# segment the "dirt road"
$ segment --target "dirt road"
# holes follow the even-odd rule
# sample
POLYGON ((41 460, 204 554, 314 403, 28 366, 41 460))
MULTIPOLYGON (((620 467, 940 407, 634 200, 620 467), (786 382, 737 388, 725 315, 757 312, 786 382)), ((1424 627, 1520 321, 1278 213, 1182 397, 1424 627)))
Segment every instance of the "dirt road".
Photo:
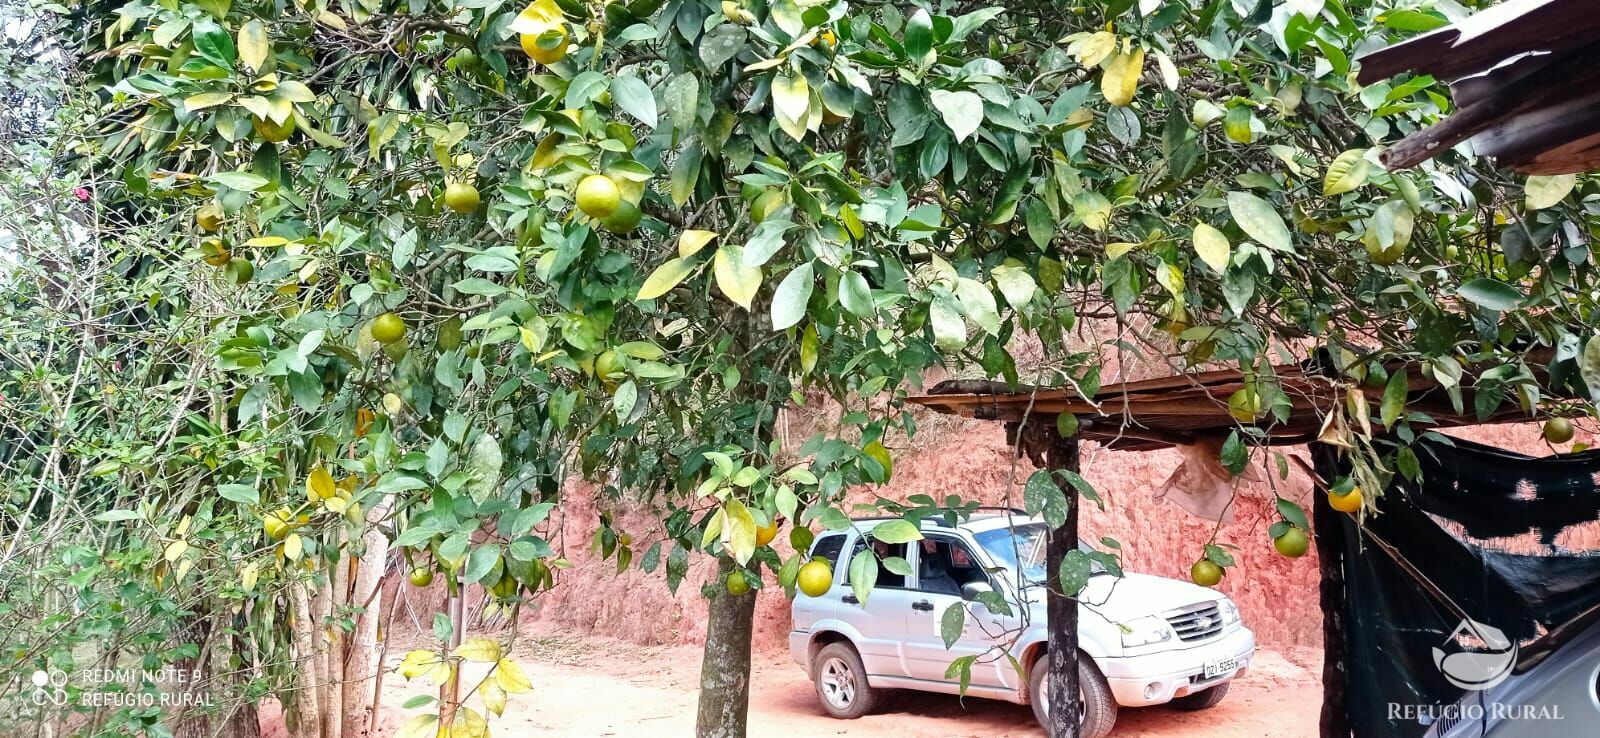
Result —
MULTIPOLYGON (((698 649, 680 646, 641 647, 610 639, 543 634, 524 637, 514 650, 536 689, 511 699, 505 717, 491 720, 491 730, 498 736, 540 735, 579 738, 618 736, 692 736, 700 653, 698 649)), ((749 734, 754 737, 951 738, 955 737, 1036 738, 1042 735, 1028 707, 987 700, 905 692, 892 693, 876 713, 855 721, 832 720, 821 711, 805 673, 780 653, 762 653, 755 656, 749 734)), ((1206 712, 1187 713, 1165 708, 1124 710, 1112 738, 1152 738, 1172 736, 1204 736, 1208 738, 1295 738, 1315 734, 1320 689, 1314 674, 1274 653, 1263 652, 1251 674, 1238 682, 1224 703, 1206 712)), ((398 707, 412 696, 433 693, 428 684, 407 683, 391 673, 385 688, 383 735, 393 735, 409 714, 398 707)), ((391 652, 391 667, 404 654, 391 652)), ((482 710, 475 697, 468 703, 482 710)))

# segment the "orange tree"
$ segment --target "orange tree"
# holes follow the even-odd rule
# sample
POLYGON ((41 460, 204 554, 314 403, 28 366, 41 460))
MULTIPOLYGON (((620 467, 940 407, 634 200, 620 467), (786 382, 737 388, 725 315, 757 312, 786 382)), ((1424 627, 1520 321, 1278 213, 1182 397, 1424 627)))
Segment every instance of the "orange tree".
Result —
MULTIPOLYGON (((1448 110, 1442 91, 1426 77, 1358 88, 1350 73, 1357 50, 1447 22, 1444 10, 1379 2, 1133 2, 892 5, 821 0, 621 2, 279 4, 140 0, 89 4, 74 39, 98 99, 98 132, 79 152, 118 181, 104 195, 175 246, 164 258, 214 263, 261 307, 239 324, 230 408, 293 407, 321 426, 350 429, 319 452, 303 446, 274 475, 294 479, 354 440, 364 406, 408 418, 388 466, 357 442, 355 484, 395 517, 384 540, 481 581, 547 582, 549 550, 529 534, 568 468, 665 501, 664 534, 641 554, 608 524, 596 536, 602 553, 679 579, 693 550, 718 558, 708 664, 727 679, 703 685, 700 732, 717 736, 743 733, 751 588, 764 564, 790 587, 802 560, 758 544, 781 516, 801 549, 812 525, 846 525, 845 490, 893 473, 883 436, 915 429, 898 402, 929 366, 958 363, 1017 380, 1013 347, 1025 336, 1050 357, 1034 382, 1094 387, 1104 355, 1140 351, 1185 366, 1221 361, 1246 369, 1250 383, 1228 402, 1242 426, 1222 449, 1227 467, 1243 469, 1252 428, 1289 412, 1269 365, 1326 344, 1345 383, 1391 387, 1378 409, 1354 400, 1329 431, 1356 451, 1357 482, 1379 490, 1387 473, 1415 471, 1404 444, 1428 423, 1404 407, 1405 376, 1384 376, 1379 359, 1409 357, 1484 412, 1509 399, 1537 407, 1544 396, 1519 351, 1531 340, 1558 348, 1552 381, 1576 386, 1600 364, 1586 342, 1592 315, 1586 181, 1572 176, 1521 181, 1459 154, 1417 173, 1387 173, 1372 163, 1381 144, 1448 110), (781 407, 823 396, 840 405, 838 430, 783 450, 773 424, 781 407), (1118 332, 1086 339, 1069 334, 1090 317, 1118 332), (1469 381, 1466 367, 1499 365, 1469 381)), ((448 676, 457 659, 485 656, 481 643, 460 653, 412 654, 406 673, 448 676)), ((879 502, 909 519, 960 512, 966 502, 923 499, 879 502)), ((481 715, 445 699, 439 718, 467 736, 484 730, 481 715)), ((1031 485, 1030 506, 1056 517, 1066 497, 1047 477, 1031 485)), ((1300 509, 1285 503, 1274 537, 1306 525, 1300 509)), ((876 569, 869 556, 849 566, 864 598, 876 569)), ((915 526, 886 523, 880 538, 915 538, 915 526)), ((1208 545, 1205 558, 1226 567, 1226 549, 1208 545)))

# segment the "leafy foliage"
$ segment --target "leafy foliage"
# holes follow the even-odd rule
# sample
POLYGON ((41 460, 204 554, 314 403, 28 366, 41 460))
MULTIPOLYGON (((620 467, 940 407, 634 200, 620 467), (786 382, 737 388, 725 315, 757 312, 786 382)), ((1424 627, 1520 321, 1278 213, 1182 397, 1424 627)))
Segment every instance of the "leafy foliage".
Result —
MULTIPOLYGON (((1249 385, 1228 404, 1242 425, 1222 449, 1227 468, 1243 470, 1254 428, 1289 412, 1270 366, 1324 344, 1351 399, 1327 437, 1370 452, 1361 485, 1378 491, 1392 448, 1374 437, 1363 384, 1384 387, 1383 359, 1417 359, 1461 407, 1487 414, 1509 399, 1534 410, 1547 398, 1521 353, 1529 343, 1556 347, 1547 389, 1579 389, 1591 377, 1593 211, 1589 178, 1518 181, 1457 153, 1415 172, 1386 172, 1374 162, 1380 147, 1449 111, 1442 86, 1422 76, 1357 87, 1351 61, 1361 51, 1445 23, 1456 6, 1332 0, 1295 2, 1081 0, 1064 4, 859 3, 831 0, 452 3, 96 0, 75 13, 71 40, 87 79, 91 133, 72 141, 75 171, 105 173, 96 206, 132 221, 127 256, 141 265, 116 303, 166 320, 120 351, 152 369, 140 391, 198 388, 166 416, 180 433, 101 436, 70 451, 111 488, 149 490, 136 501, 112 495, 103 523, 139 525, 142 539, 187 543, 160 563, 220 572, 244 555, 266 581, 323 575, 374 524, 410 559, 513 593, 550 587, 566 559, 539 533, 569 474, 601 481, 601 493, 659 502, 663 526, 638 563, 678 585, 693 549, 772 569, 791 588, 801 553, 782 560, 757 534, 782 519, 798 531, 847 525, 846 490, 892 478, 894 438, 916 430, 902 402, 937 365, 1092 393, 1103 365, 1140 353, 1188 367, 1227 362, 1246 370, 1249 385), (778 427, 785 406, 838 408, 836 424, 790 449, 778 427), (371 324, 388 312, 404 320, 404 337, 382 344, 371 324), (184 521, 230 525, 211 539, 173 531, 184 521), (442 200, 449 186, 471 185, 477 197, 442 200)), ((1059 521, 1087 483, 1034 476, 1024 488, 1029 508, 1059 521)), ((908 521, 971 510, 960 498, 878 502, 908 521)), ((633 540, 603 515, 593 546, 623 569, 634 563, 633 540)), ((1379 417, 1403 445, 1430 420, 1385 401, 1379 417)), ((871 553, 848 564, 863 601, 878 567, 871 553)), ((1087 577, 1088 559, 1074 557, 1064 579, 1087 577)))

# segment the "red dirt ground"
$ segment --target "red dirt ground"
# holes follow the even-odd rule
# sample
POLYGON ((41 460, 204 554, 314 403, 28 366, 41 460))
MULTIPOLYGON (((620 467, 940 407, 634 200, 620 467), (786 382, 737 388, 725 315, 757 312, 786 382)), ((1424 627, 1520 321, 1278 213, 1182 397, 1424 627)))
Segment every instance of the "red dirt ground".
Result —
MULTIPOLYGON (((534 691, 511 699, 504 717, 490 720, 492 733, 501 736, 543 735, 579 738, 618 736, 692 736, 701 651, 691 646, 640 646, 611 638, 549 634, 524 636, 513 651, 534 685, 534 691)), ((749 734, 755 737, 951 738, 955 737, 1034 738, 1043 735, 1028 707, 995 701, 908 692, 893 692, 874 714, 855 721, 837 721, 822 713, 805 673, 782 653, 758 652, 754 658, 749 734)), ((1236 684, 1225 702, 1209 711, 1190 713, 1162 707, 1123 711, 1112 738, 1150 738, 1203 735, 1212 738, 1289 738, 1315 734, 1320 688, 1315 673, 1275 652, 1260 652, 1256 667, 1236 684)), ((398 707, 412 696, 434 693, 431 683, 407 683, 391 674, 386 686, 380 735, 392 736, 411 714, 398 707)), ((263 715, 264 738, 282 737, 283 728, 271 729, 276 715, 263 715)), ((391 652, 390 667, 397 665, 404 650, 391 652)), ((468 704, 482 711, 475 697, 468 704)))

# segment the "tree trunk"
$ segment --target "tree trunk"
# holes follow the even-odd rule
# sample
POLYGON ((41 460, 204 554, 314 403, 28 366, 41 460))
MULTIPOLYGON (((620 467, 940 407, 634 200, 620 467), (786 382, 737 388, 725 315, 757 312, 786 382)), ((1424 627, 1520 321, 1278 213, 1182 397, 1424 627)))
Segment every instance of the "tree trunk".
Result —
MULTIPOLYGON (((1077 600, 1062 591, 1057 573, 1066 554, 1077 548, 1080 499, 1075 488, 1056 477, 1055 483, 1064 488, 1068 501, 1067 516, 1063 525, 1048 532, 1046 540, 1046 570, 1049 574, 1047 589, 1047 622, 1048 626, 1046 692, 1049 708, 1046 732, 1049 738, 1079 738, 1080 691, 1078 675, 1078 615, 1077 600)), ((1051 426, 1048 445, 1044 455, 1047 469, 1053 473, 1059 470, 1077 472, 1080 465, 1077 440, 1060 438, 1051 426)))
POLYGON ((334 674, 334 665, 340 662, 339 639, 335 636, 332 626, 335 605, 334 580, 342 564, 341 559, 327 569, 327 576, 320 584, 316 584, 311 604, 315 616, 313 622, 313 638, 316 649, 316 661, 320 679, 318 683, 319 729, 322 738, 339 738, 339 728, 337 720, 339 713, 339 693, 334 674))
MULTIPOLYGON (((388 557, 388 540, 376 526, 371 523, 362 538, 362 552, 350 591, 349 605, 361 610, 355 617, 355 627, 348 639, 348 650, 342 666, 343 689, 342 694, 344 732, 339 737, 362 738, 367 737, 374 701, 376 675, 381 667, 378 638, 382 599, 379 595, 388 557)), ((380 520, 388 514, 387 503, 373 508, 368 520, 380 520)), ((463 628, 465 623, 458 623, 456 628, 463 628)))
MULTIPOLYGON (((228 717, 223 737, 228 738, 261 738, 260 723, 257 702, 239 695, 240 700, 228 717)), ((231 649, 238 666, 234 674, 233 681, 237 684, 247 683, 256 673, 255 655, 245 634, 245 616, 243 611, 235 615, 234 629, 231 638, 231 649)))
MULTIPOLYGON (((696 730, 696 738, 743 738, 746 734, 749 693, 750 658, 755 596, 751 593, 736 597, 719 587, 711 599, 708 616, 708 630, 703 652, 696 730)), ((737 568, 733 560, 721 555, 718 559, 718 583, 737 568)))
POLYGON ((179 682, 169 683, 169 687, 181 688, 185 693, 173 733, 176 738, 210 738, 213 729, 211 711, 205 707, 205 681, 210 671, 206 666, 209 655, 209 643, 212 627, 209 613, 201 606, 177 632, 184 643, 193 645, 199 652, 196 656, 179 659, 174 664, 174 670, 181 675, 179 682))
POLYGON ((300 688, 297 694, 297 734, 302 738, 320 738, 321 728, 320 694, 322 678, 318 671, 318 659, 317 624, 308 589, 311 585, 307 583, 292 583, 290 587, 294 617, 293 626, 294 653, 300 675, 300 688))
POLYGON ((256 702, 246 700, 239 703, 228 716, 226 725, 222 734, 224 738, 261 738, 260 721, 256 702))

